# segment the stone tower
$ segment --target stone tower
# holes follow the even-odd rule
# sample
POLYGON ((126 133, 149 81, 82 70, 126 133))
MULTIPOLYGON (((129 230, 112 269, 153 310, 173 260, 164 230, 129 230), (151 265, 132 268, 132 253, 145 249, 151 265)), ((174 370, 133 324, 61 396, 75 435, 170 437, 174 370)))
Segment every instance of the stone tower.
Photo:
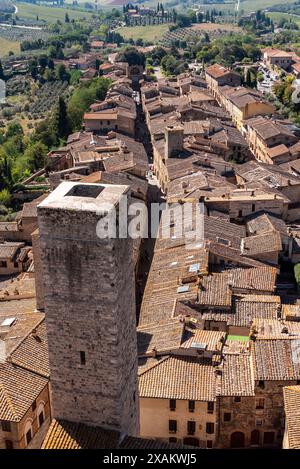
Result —
POLYGON ((184 136, 184 130, 182 126, 181 125, 178 125, 174 126, 167 126, 165 129, 165 159, 171 158, 171 157, 175 156, 183 150, 184 136))
POLYGON ((40 246, 43 269, 44 296, 51 376, 53 411, 53 417, 66 420, 111 428, 133 435, 137 434, 139 425, 137 367, 137 359, 134 270, 131 239, 100 239, 96 233, 97 222, 108 212, 103 212, 103 202, 111 203, 118 210, 121 197, 128 192, 129 186, 85 184, 69 182, 62 182, 38 207, 38 219, 40 234, 40 246))

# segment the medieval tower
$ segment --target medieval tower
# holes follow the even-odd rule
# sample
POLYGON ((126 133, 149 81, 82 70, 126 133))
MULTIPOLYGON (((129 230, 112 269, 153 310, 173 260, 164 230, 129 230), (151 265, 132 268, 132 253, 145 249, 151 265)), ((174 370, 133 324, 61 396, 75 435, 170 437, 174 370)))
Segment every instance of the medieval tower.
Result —
POLYGON ((132 240, 116 238, 100 239, 97 235, 97 224, 108 212, 103 210, 103 203, 110 203, 118 210, 121 197, 127 194, 129 187, 62 182, 38 207, 38 218, 40 234, 40 247, 43 271, 44 296, 51 376, 53 411, 53 417, 66 420, 111 428, 133 435, 138 433, 139 420, 138 401, 135 299, 134 269, 132 255, 132 240))

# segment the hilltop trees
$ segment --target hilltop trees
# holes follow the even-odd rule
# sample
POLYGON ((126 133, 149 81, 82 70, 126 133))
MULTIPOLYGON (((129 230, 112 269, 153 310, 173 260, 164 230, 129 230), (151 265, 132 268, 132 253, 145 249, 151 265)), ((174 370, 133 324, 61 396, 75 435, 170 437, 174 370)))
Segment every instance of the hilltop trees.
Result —
POLYGON ((67 110, 68 114, 70 128, 73 131, 79 130, 82 124, 82 120, 84 113, 88 110, 90 105, 96 100, 103 100, 105 97, 108 90, 111 85, 111 80, 104 77, 94 78, 89 84, 83 84, 78 88, 74 92, 69 102, 67 110))
POLYGON ((145 66, 145 55, 137 50, 136 48, 132 47, 126 47, 122 53, 121 51, 118 57, 118 61, 123 62, 127 62, 130 66, 133 65, 140 65, 145 66))

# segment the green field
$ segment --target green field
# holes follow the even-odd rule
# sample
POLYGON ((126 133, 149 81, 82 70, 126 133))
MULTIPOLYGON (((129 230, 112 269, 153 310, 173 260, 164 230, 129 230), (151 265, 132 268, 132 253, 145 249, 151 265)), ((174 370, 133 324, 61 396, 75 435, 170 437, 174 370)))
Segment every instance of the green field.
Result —
MULTIPOLYGON (((261 9, 265 9, 274 5, 282 3, 288 4, 291 3, 295 3, 296 0, 286 0, 283 2, 280 0, 264 0, 263 2, 260 0, 244 0, 246 1, 241 0, 240 5, 240 13, 245 12, 243 13, 247 13, 261 9)), ((204 5, 201 2, 201 10, 205 11, 210 10, 214 8, 218 11, 226 12, 230 11, 231 12, 235 12, 235 6, 238 2, 231 2, 229 3, 212 3, 204 5)), ((143 3, 147 6, 154 7, 158 6, 157 5, 157 0, 150 0, 143 3)), ((176 8, 181 9, 179 2, 176 8)), ((166 0, 161 3, 166 4, 168 0, 166 0)), ((108 0, 105 0, 106 4, 108 0)))
POLYGON ((283 2, 279 0, 264 0, 263 2, 259 0, 244 0, 246 1, 241 1, 240 5, 240 9, 245 11, 246 12, 255 11, 259 9, 265 9, 272 6, 282 3, 286 4, 295 3, 295 0, 286 0, 283 2))
POLYGON ((92 13, 88 12, 76 11, 71 9, 65 8, 60 8, 44 6, 35 5, 31 4, 17 3, 18 11, 18 16, 35 20, 38 15, 40 20, 44 20, 50 23, 56 23, 57 20, 64 21, 66 12, 68 13, 70 19, 76 19, 87 18, 91 17, 92 13))
POLYGON ((300 26, 300 17, 295 15, 288 14, 288 13, 275 12, 272 12, 268 13, 268 15, 274 22, 278 22, 281 18, 286 18, 290 20, 290 19, 294 22, 300 26))
POLYGON ((146 41, 156 41, 160 40, 169 29, 169 24, 158 25, 129 27, 124 27, 117 30, 125 39, 133 38, 131 39, 135 40, 141 38, 146 41))
POLYGON ((18 53, 20 52, 20 43, 7 40, 1 37, 0 38, 0 57, 2 57, 6 55, 11 51, 17 54, 18 53))

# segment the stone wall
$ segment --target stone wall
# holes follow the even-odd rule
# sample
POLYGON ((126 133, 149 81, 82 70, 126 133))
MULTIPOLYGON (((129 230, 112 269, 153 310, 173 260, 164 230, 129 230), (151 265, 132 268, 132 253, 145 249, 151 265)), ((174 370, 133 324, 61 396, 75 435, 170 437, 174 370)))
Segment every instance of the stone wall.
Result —
POLYGON ((95 213, 79 210, 44 208, 38 208, 44 282, 46 319, 49 348, 53 402, 53 417, 58 418, 116 428, 129 434, 137 434, 139 420, 138 409, 137 367, 134 269, 132 255, 132 241, 127 239, 116 239, 100 240, 96 234, 96 226, 100 216, 95 213))

